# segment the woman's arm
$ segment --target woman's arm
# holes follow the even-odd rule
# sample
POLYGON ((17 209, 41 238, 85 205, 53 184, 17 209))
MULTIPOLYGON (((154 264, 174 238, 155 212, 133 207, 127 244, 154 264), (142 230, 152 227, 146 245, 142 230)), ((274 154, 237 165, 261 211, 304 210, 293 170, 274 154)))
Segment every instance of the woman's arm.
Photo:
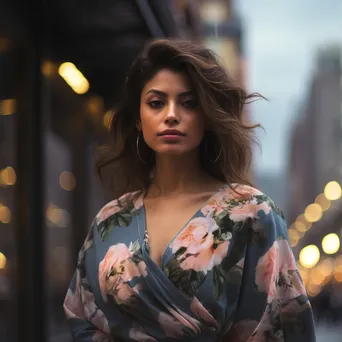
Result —
POLYGON ((273 207, 268 212, 260 211, 258 219, 250 221, 250 230, 251 234, 245 258, 244 270, 238 307, 235 322, 222 341, 247 342, 316 342, 314 322, 312 311, 305 289, 297 269, 295 259, 288 241, 287 228, 285 221, 279 212, 273 207))

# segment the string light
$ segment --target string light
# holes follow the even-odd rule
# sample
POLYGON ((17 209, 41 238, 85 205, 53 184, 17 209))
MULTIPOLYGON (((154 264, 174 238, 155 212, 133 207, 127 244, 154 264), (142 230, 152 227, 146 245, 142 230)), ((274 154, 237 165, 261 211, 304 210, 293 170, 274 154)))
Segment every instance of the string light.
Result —
POLYGON ((305 219, 309 222, 315 222, 319 221, 322 217, 322 215, 323 211, 319 204, 315 203, 308 205, 307 208, 305 210, 304 215, 305 219))
POLYGON ((6 167, 6 168, 0 171, 0 184, 1 184, 6 186, 13 185, 16 183, 16 175, 15 170, 11 167, 6 167))
POLYGON ((323 211, 325 211, 329 209, 330 205, 330 201, 323 193, 321 194, 320 194, 316 197, 315 202, 316 203, 321 207, 323 211))
POLYGON ((6 266, 7 260, 6 256, 2 253, 0 251, 0 269, 4 269, 6 266))
POLYGON ((333 233, 326 235, 322 240, 322 247, 323 251, 327 254, 334 254, 339 250, 340 246, 340 240, 337 234, 333 233))
POLYGON ((75 189, 76 185, 76 180, 72 172, 64 171, 63 171, 60 176, 59 179, 60 186, 65 190, 67 191, 71 191, 75 189))
POLYGON ((3 205, 0 205, 0 222, 6 224, 10 223, 11 219, 11 213, 8 207, 3 205))
POLYGON ((335 181, 331 181, 325 186, 324 193, 325 197, 329 200, 337 200, 341 197, 342 191, 341 187, 339 183, 335 181))
POLYGON ((299 260, 302 266, 306 268, 311 268, 315 266, 318 262, 320 258, 320 253, 318 247, 315 245, 308 245, 302 249, 299 255, 299 260))
POLYGON ((69 62, 64 62, 66 63, 61 64, 58 70, 58 71, 60 75, 73 90, 74 92, 78 94, 82 94, 86 93, 89 89, 89 83, 88 81, 81 72, 73 63, 69 62))
POLYGON ((16 107, 16 100, 12 99, 8 99, 0 101, 0 115, 10 115, 15 113, 16 107))

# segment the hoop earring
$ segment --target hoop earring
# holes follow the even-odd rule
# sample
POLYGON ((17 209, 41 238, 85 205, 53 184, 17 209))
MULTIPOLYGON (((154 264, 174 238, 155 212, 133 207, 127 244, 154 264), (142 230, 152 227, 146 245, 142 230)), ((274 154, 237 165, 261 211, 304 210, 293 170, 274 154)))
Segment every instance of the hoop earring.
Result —
MULTIPOLYGON (((218 161, 222 153, 222 147, 220 147, 220 150, 217 157, 213 160, 211 160, 209 159, 210 162, 214 163, 218 161)), ((208 156, 208 149, 207 138, 205 138, 205 152, 208 156)))
POLYGON ((137 154, 139 159, 143 164, 147 165, 148 163, 144 161, 141 157, 139 150, 139 145, 140 137, 141 133, 139 134, 138 135, 136 141, 136 146, 137 154))

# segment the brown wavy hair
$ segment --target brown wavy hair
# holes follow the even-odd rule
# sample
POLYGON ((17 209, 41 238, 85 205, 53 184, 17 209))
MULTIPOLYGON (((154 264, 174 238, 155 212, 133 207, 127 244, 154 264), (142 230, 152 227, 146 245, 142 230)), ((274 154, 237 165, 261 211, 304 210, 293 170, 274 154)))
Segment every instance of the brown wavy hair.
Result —
POLYGON ((136 128, 136 121, 140 119, 140 99, 143 86, 159 71, 165 68, 186 74, 195 93, 206 122, 206 131, 200 147, 200 162, 205 171, 213 177, 230 185, 234 183, 251 185, 249 177, 249 169, 252 157, 252 144, 256 141, 252 130, 261 125, 249 125, 244 118, 244 106, 254 100, 263 97, 257 93, 249 94, 236 82, 232 78, 221 64, 218 58, 211 50, 192 42, 173 39, 158 39, 148 42, 129 70, 124 85, 120 103, 114 108, 109 130, 110 134, 110 142, 99 150, 99 154, 95 165, 96 171, 102 181, 107 173, 112 180, 111 186, 115 199, 125 193, 140 190, 144 191, 149 186, 155 165, 154 153, 143 140, 141 135, 139 142, 139 155, 137 151, 137 138, 139 134, 136 128))

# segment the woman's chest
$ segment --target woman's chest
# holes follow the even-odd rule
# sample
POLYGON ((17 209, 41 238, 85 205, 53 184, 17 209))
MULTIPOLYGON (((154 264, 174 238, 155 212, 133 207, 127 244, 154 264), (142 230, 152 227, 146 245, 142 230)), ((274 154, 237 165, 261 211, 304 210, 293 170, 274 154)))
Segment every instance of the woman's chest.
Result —
POLYGON ((160 266, 162 257, 170 243, 183 231, 187 229, 187 226, 198 210, 200 205, 199 203, 194 203, 170 204, 166 203, 164 204, 152 209, 147 208, 145 212, 145 239, 148 244, 150 256, 155 263, 160 266))

